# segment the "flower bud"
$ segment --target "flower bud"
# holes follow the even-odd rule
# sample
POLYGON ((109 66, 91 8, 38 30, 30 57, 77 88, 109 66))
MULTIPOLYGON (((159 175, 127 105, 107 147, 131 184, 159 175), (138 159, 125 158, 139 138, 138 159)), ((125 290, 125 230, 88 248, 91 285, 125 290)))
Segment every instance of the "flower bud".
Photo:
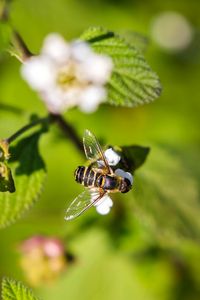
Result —
POLYGON ((37 235, 39 236, 34 236, 22 242, 19 248, 21 253, 20 265, 24 273, 26 278, 30 285, 34 286, 38 286, 45 283, 50 283, 57 279, 67 268, 68 263, 67 254, 63 243, 59 238, 41 236, 37 235))

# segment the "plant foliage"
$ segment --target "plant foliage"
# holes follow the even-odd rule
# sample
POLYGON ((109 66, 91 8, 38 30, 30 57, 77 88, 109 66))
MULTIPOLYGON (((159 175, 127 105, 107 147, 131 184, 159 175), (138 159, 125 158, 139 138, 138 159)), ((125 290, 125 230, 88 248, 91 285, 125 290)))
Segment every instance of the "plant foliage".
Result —
POLYGON ((154 73, 141 53, 134 47, 128 44, 124 39, 112 32, 110 32, 100 27, 91 27, 82 34, 81 39, 89 42, 94 50, 98 53, 107 55, 112 58, 114 65, 114 69, 111 77, 107 85, 108 91, 107 102, 114 105, 118 105, 132 107, 152 101, 160 95, 161 91, 161 87, 158 76, 154 73))
POLYGON ((15 146, 10 149, 11 157, 9 161, 9 165, 12 170, 16 188, 16 192, 12 194, 8 192, 0 193, 0 226, 1 228, 6 226, 13 222, 21 216, 25 210, 27 210, 37 199, 41 192, 44 182, 46 176, 46 172, 44 163, 39 153, 38 146, 38 142, 42 132, 41 130, 19 141, 15 146))
POLYGON ((16 281, 12 279, 6 278, 4 278, 2 282, 2 300, 38 300, 38 298, 34 296, 32 290, 26 287, 25 285, 18 281, 16 281))

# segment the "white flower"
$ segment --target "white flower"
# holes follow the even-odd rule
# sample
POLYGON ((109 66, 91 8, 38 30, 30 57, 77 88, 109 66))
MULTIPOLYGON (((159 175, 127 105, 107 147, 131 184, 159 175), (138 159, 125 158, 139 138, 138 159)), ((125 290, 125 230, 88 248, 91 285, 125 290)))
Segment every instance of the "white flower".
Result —
MULTIPOLYGON (((104 196, 100 199, 102 200, 99 200, 97 204, 93 205, 96 207, 96 210, 99 214, 104 215, 108 214, 110 212, 112 205, 113 207, 113 202, 111 198, 107 195, 104 196)), ((99 194, 94 192, 92 193, 91 194, 91 200, 93 201, 98 195, 99 194)))
MULTIPOLYGON (((105 157, 107 161, 110 166, 116 166, 119 162, 121 158, 112 148, 108 148, 104 153, 105 157)), ((101 167, 104 166, 104 162, 102 160, 98 160, 98 164, 100 168, 101 167)))
POLYGON ((108 148, 104 153, 105 156, 107 160, 109 165, 112 166, 114 166, 118 164, 121 158, 112 148, 108 148))
POLYGON ((107 195, 106 195, 102 198, 103 202, 102 200, 96 207, 96 210, 99 214, 104 215, 108 214, 110 212, 112 205, 113 207, 113 202, 111 198, 107 195))
POLYGON ((105 100, 106 96, 106 90, 104 86, 110 77, 113 65, 111 58, 103 55, 95 54, 87 43, 79 41, 69 44, 58 34, 50 34, 46 38, 40 55, 32 57, 25 62, 22 66, 21 72, 23 77, 33 89, 39 92, 49 111, 53 113, 60 113, 69 108, 75 106, 79 106, 82 111, 87 112, 92 112, 96 110, 99 104, 105 100))

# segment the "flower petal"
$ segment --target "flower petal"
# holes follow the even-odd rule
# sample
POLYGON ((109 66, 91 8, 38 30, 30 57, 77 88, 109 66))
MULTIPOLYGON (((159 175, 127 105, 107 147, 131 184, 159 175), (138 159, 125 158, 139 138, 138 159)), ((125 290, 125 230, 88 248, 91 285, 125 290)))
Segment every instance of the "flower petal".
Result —
POLYGON ((111 58, 104 55, 91 54, 84 62, 82 66, 81 65, 82 70, 81 70, 87 80, 98 84, 105 84, 108 80, 110 77, 113 66, 113 64, 111 58))
POLYGON ((36 57, 32 57, 23 64, 21 68, 21 72, 22 76, 29 84, 33 89, 41 91, 44 90, 48 89, 53 83, 55 79, 55 69, 50 60, 42 56, 34 56, 36 57))
POLYGON ((22 252, 29 252, 35 248, 41 247, 43 244, 45 240, 45 237, 43 236, 36 235, 23 241, 20 245, 20 247, 19 247, 22 252))
POLYGON ((79 105, 80 108, 83 112, 90 113, 94 112, 98 107, 101 102, 103 102, 106 96, 106 90, 101 86, 90 86, 84 90, 81 96, 81 101, 79 105))
POLYGON ((108 214, 109 213, 112 206, 113 206, 113 202, 111 198, 107 195, 105 195, 101 200, 101 202, 96 205, 96 209, 99 214, 104 215, 108 214))
POLYGON ((43 249, 45 254, 49 257, 56 257, 62 255, 64 252, 64 246, 60 240, 55 238, 46 238, 45 242, 44 240, 43 249))
POLYGON ((71 58, 79 62, 83 62, 91 56, 92 52, 92 51, 89 45, 85 42, 79 41, 75 41, 75 42, 71 44, 71 58))
POLYGON ((53 60, 58 63, 63 63, 67 61, 68 61, 70 54, 70 47, 60 35, 56 33, 52 33, 54 34, 50 34, 45 38, 44 43, 42 50, 42 54, 45 55, 53 60))
POLYGON ((52 87, 48 87, 50 88, 42 93, 41 92, 42 98, 48 108, 49 111, 53 113, 61 113, 68 108, 76 105, 77 97, 75 97, 80 95, 74 91, 71 89, 68 91, 62 90, 64 89, 59 88, 59 86, 53 85, 52 87))
POLYGON ((118 164, 121 158, 112 148, 108 148, 104 153, 105 156, 107 160, 109 165, 112 166, 114 166, 118 164))

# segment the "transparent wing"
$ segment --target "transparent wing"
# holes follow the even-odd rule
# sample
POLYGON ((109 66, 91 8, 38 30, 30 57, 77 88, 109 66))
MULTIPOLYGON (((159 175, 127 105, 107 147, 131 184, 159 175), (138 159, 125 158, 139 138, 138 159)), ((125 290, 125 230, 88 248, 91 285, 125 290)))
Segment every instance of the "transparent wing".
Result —
POLYGON ((105 157, 100 145, 97 140, 96 138, 89 130, 85 130, 83 138, 83 143, 85 152, 87 159, 95 161, 100 160, 102 160, 104 163, 105 167, 109 173, 112 173, 112 170, 109 165, 105 157))
POLYGON ((71 220, 77 217, 94 205, 104 196, 106 192, 102 191, 103 192, 95 192, 96 195, 97 196, 92 199, 92 198, 89 188, 77 196, 72 202, 66 211, 65 220, 71 220))

